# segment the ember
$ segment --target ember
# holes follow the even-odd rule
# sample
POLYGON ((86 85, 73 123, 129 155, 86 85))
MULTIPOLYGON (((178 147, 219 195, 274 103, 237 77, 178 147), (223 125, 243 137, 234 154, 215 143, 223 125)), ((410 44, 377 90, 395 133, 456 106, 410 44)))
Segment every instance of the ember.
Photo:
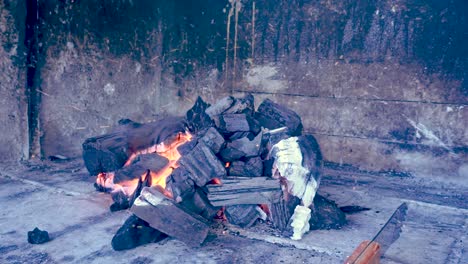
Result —
POLYGON ((199 98, 184 118, 167 118, 153 123, 141 124, 129 121, 122 124, 109 134, 89 139, 83 143, 83 157, 88 170, 96 175, 97 190, 110 192, 115 202, 111 207, 112 211, 129 208, 138 217, 157 230, 192 245, 200 245, 208 234, 209 223, 215 219, 221 219, 242 227, 248 227, 256 223, 258 219, 268 220, 285 234, 299 240, 310 226, 321 226, 316 223, 308 223, 324 217, 311 216, 312 212, 323 212, 314 201, 320 180, 322 158, 318 144, 311 135, 302 135, 302 125, 300 117, 295 112, 266 99, 255 112, 253 95, 242 98, 227 97, 210 106, 199 98))

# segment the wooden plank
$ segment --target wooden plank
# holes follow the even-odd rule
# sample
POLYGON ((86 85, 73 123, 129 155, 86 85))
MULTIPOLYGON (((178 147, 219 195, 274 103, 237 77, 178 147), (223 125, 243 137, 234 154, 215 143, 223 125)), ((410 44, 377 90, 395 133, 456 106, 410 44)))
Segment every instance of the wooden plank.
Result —
POLYGON ((147 187, 143 189, 140 196, 135 201, 130 210, 137 216, 150 224, 150 226, 189 245, 196 246, 200 245, 205 239, 208 233, 209 227, 206 221, 201 217, 185 210, 181 207, 155 189, 147 187))
POLYGON ((215 206, 238 205, 245 204, 268 204, 277 202, 281 199, 282 192, 279 180, 273 179, 269 177, 226 177, 221 179, 222 184, 218 185, 208 185, 208 200, 215 206))

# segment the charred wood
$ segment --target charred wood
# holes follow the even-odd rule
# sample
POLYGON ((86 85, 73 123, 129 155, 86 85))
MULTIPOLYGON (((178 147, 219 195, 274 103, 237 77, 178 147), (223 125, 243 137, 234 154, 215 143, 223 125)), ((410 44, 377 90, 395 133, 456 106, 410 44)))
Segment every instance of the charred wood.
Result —
POLYGON ((165 196, 154 188, 144 188, 141 194, 136 200, 131 209, 134 214, 148 223, 152 227, 187 244, 194 246, 200 245, 205 239, 208 233, 209 228, 206 221, 201 217, 184 209, 165 196))
POLYGON ((278 180, 267 177, 228 177, 221 179, 222 183, 218 185, 208 185, 208 200, 215 206, 237 205, 246 204, 267 204, 276 203, 280 201, 282 193, 281 187, 278 180))
POLYGON ((282 231, 287 231, 289 221, 294 212, 295 207, 300 204, 300 199, 291 195, 286 195, 285 198, 280 199, 277 203, 271 203, 267 205, 269 210, 269 220, 273 223, 275 227, 282 231))
POLYGON ((210 106, 208 103, 204 102, 202 98, 198 97, 194 105, 191 109, 187 111, 186 116, 186 118, 190 132, 194 133, 205 128, 209 127, 214 126, 214 122, 206 112, 206 111, 210 106))
POLYGON ((134 215, 131 215, 119 229, 114 236, 111 243, 113 249, 117 251, 131 249, 145 244, 158 242, 162 240, 168 236, 153 228, 146 222, 134 215))
POLYGON ((225 176, 226 172, 225 168, 221 162, 214 154, 211 149, 206 146, 203 142, 199 142, 196 147, 192 149, 189 153, 183 156, 179 161, 180 166, 189 172, 189 177, 194 181, 197 186, 203 187, 208 182, 214 178, 221 178, 225 176))
POLYGON ((255 117, 259 122, 261 126, 270 129, 274 129, 282 127, 287 126, 291 136, 297 136, 301 134, 303 128, 301 119, 299 115, 290 109, 284 106, 278 104, 274 102, 269 99, 265 99, 262 103, 255 114, 255 117))
POLYGON ((310 228, 311 230, 324 229, 340 229, 347 223, 346 216, 342 210, 337 206, 335 202, 328 199, 318 194, 314 197, 314 204, 313 202, 311 217, 309 221, 310 228))
POLYGON ((221 207, 216 207, 212 205, 209 201, 205 192, 200 188, 196 188, 191 197, 188 197, 180 202, 180 205, 187 210, 199 215, 209 221, 213 220, 220 208, 221 207))
POLYGON ((229 169, 229 173, 227 173, 231 176, 240 176, 255 177, 259 177, 263 175, 263 162, 261 158, 259 157, 249 158, 246 162, 240 161, 234 161, 230 164, 229 169))
POLYGON ((250 204, 244 205, 236 205, 226 206, 224 212, 229 223, 242 227, 250 227, 255 223, 257 219, 262 218, 262 213, 260 208, 258 205, 250 204))
POLYGON ((219 125, 218 127, 221 133, 226 134, 231 134, 237 132, 251 132, 256 135, 260 132, 261 128, 257 120, 255 120, 252 116, 244 114, 224 114, 219 117, 219 125))
POLYGON ((140 177, 145 174, 149 170, 153 172, 157 172, 159 171, 169 164, 168 159, 159 155, 155 153, 147 154, 141 155, 136 158, 131 165, 122 168, 116 171, 114 175, 114 183, 117 183, 125 181, 129 181, 140 177))
POLYGON ((182 167, 180 167, 175 169, 169 177, 168 177, 166 182, 167 184, 166 188, 171 192, 175 201, 179 203, 179 202, 184 201, 192 197, 195 191, 195 184, 193 180, 189 176, 189 172, 182 167))

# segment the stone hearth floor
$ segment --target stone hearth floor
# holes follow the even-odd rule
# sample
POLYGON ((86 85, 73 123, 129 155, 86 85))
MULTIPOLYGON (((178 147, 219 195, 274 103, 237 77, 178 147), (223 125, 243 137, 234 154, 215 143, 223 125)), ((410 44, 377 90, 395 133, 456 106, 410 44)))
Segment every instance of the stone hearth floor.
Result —
POLYGON ((110 212, 111 197, 107 194, 96 192, 93 186, 94 177, 89 176, 80 160, 0 164, 0 263, 196 263, 341 263, 361 241, 371 239, 402 202, 407 202, 409 207, 407 218, 400 237, 387 251, 381 263, 467 263, 468 254, 466 246, 468 215, 468 190, 466 180, 448 182, 438 178, 397 177, 383 174, 373 175, 360 172, 326 167, 319 193, 336 201, 339 206, 357 205, 372 208, 368 211, 347 216, 349 223, 341 230, 323 230, 309 232, 300 242, 277 236, 266 224, 262 223, 246 229, 229 226, 225 228, 214 228, 213 233, 200 248, 192 248, 174 239, 169 238, 157 243, 141 246, 131 250, 117 252, 112 250, 110 243, 113 236, 129 215, 129 211, 110 212), (41 245, 32 245, 27 242, 27 232, 37 227, 48 231, 53 240, 41 245))

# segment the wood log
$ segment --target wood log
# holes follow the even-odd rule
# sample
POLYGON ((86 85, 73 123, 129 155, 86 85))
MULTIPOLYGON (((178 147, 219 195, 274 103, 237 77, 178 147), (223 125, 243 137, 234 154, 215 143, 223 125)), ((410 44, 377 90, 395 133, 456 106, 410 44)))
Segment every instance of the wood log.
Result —
POLYGON ((280 184, 278 180, 267 177, 228 177, 221 179, 222 184, 218 185, 208 185, 208 200, 215 206, 237 205, 246 204, 269 204, 279 202, 281 198, 282 192, 280 184))
POLYGON ((284 232, 292 231, 292 228, 288 226, 289 221, 294 212, 295 207, 300 204, 300 199, 292 195, 286 194, 285 199, 281 198, 278 202, 274 203, 267 204, 269 212, 269 220, 273 223, 275 227, 284 232))
POLYGON ((262 218, 262 212, 259 206, 251 204, 245 205, 236 205, 226 206, 224 212, 229 223, 242 227, 249 227, 253 225, 257 219, 262 218))
POLYGON ((201 141, 205 143, 205 145, 209 147, 215 154, 219 153, 225 142, 225 141, 222 135, 218 132, 216 128, 212 127, 210 127, 204 134, 200 139, 201 141))
POLYGON ((215 178, 221 178, 226 175, 226 171, 224 166, 221 162, 207 146, 203 142, 199 142, 190 152, 182 157, 179 161, 180 166, 189 172, 189 177, 200 187, 206 186, 206 183, 215 178))
POLYGON ((147 188, 149 187, 143 189, 140 196, 135 201, 130 210, 137 216, 148 223, 152 227, 191 246, 197 246, 201 244, 207 236, 209 229, 208 223, 201 217, 184 209, 165 196, 154 188, 147 188))
POLYGON ((91 175, 96 175, 102 172, 114 172, 122 167, 127 162, 131 155, 161 143, 169 143, 175 140, 178 134, 185 132, 186 124, 184 118, 172 117, 168 117, 158 121, 145 124, 141 124, 132 122, 126 123, 114 129, 111 133, 104 135, 87 139, 82 145, 83 151, 83 159, 86 167, 91 175))
POLYGON ((162 169, 169 164, 169 160, 166 158, 154 153, 151 154, 147 154, 141 155, 136 158, 131 165, 127 166, 115 171, 114 176, 114 183, 117 183, 125 181, 129 181, 138 178, 143 175, 149 170, 153 172, 158 172, 162 169))
POLYGON ((269 99, 265 99, 262 103, 255 114, 255 117, 259 122, 261 126, 270 129, 274 129, 282 127, 287 126, 291 136, 297 136, 301 134, 303 127, 301 119, 299 115, 292 110, 284 106, 278 104, 274 102, 269 99))
POLYGON ((249 158, 246 162, 240 161, 235 161, 230 164, 228 174, 231 176, 238 176, 255 177, 259 177, 263 175, 263 160, 259 157, 249 158))

